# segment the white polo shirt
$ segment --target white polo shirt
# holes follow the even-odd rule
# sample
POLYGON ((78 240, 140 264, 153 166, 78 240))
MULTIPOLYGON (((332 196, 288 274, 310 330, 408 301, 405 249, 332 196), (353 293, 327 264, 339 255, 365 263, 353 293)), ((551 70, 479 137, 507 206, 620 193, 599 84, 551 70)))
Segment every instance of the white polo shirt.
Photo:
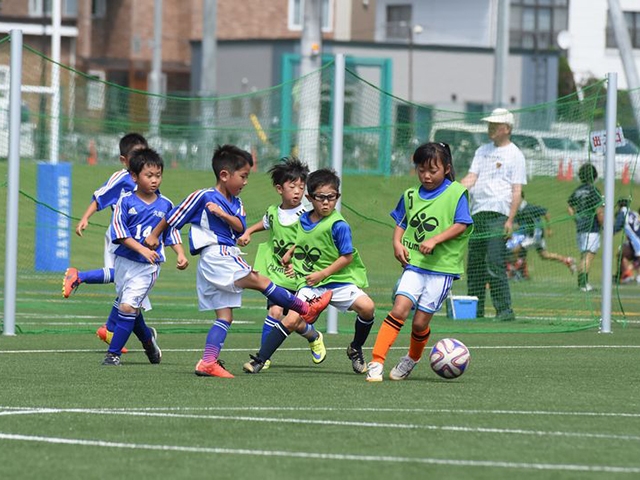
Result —
POLYGON ((474 185, 470 190, 471 200, 471 215, 481 212, 496 212, 508 216, 510 211, 512 199, 512 185, 517 184, 523 185, 527 184, 525 158, 520 149, 513 143, 497 148, 492 142, 477 148, 469 172, 477 175, 477 179, 474 185))

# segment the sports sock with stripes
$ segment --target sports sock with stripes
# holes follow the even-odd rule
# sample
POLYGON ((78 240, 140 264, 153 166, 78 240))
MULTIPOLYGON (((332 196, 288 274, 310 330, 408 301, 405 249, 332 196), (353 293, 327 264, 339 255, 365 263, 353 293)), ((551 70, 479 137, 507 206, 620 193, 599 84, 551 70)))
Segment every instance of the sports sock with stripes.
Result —
POLYGON ((305 338, 310 342, 314 341, 319 337, 318 333, 312 324, 309 324, 305 323, 303 327, 305 328, 302 332, 298 331, 297 332, 299 335, 305 338))
POLYGON ((267 337, 276 324, 279 321, 269 315, 267 315, 264 321, 262 329, 261 344, 262 345, 265 341, 267 337))
POLYGON ((274 284, 272 281, 261 293, 266 296, 272 302, 286 309, 290 309, 304 315, 304 314, 308 313, 309 309, 308 303, 300 299, 293 295, 287 290, 274 284))
POLYGON ((258 353, 258 357, 263 361, 268 360, 288 337, 291 332, 280 322, 278 322, 271 331, 263 343, 258 353))
POLYGON ((117 324, 110 344, 108 350, 108 352, 118 355, 122 354, 122 349, 128 340, 133 330, 137 313, 126 313, 119 310, 118 315, 117 324))
POLYGON ((204 362, 216 362, 222 349, 231 323, 221 319, 217 319, 209 330, 207 337, 203 357, 204 362))
POLYGON ((106 322, 106 327, 109 332, 114 332, 116 327, 118 315, 119 300, 118 296, 114 301, 113 305, 106 322))
POLYGON ((375 318, 371 318, 370 320, 366 320, 362 319, 358 314, 355 320, 355 331, 353 340, 351 346, 355 348, 362 348, 368 337, 374 323, 375 318))
POLYGON ((374 362, 384 363, 389 350, 395 341, 401 329, 404 324, 404 320, 397 319, 390 314, 388 314, 381 326, 378 332, 375 344, 374 343, 372 358, 374 362))
POLYGON ((424 331, 418 332, 412 331, 410 341, 410 345, 408 354, 410 358, 416 362, 420 360, 423 354, 425 347, 428 342, 431 332, 429 325, 424 331))
POLYGON ((81 283, 92 284, 106 284, 114 282, 114 269, 106 268, 102 268, 104 269, 99 269, 81 272, 78 272, 78 278, 81 283))

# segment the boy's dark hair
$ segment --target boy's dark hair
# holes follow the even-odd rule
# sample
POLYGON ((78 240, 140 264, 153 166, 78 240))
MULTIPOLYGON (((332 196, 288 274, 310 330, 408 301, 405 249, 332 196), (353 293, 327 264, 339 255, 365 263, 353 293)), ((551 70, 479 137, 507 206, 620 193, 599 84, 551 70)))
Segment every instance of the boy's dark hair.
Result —
POLYGON ((215 174, 217 180, 220 178, 220 174, 224 169, 231 173, 232 173, 248 165, 253 168, 253 160, 250 153, 236 146, 228 144, 216 147, 212 159, 212 168, 215 174))
POLYGON ((119 142, 119 146, 120 154, 125 157, 129 156, 135 148, 141 146, 144 148, 148 148, 148 143, 146 139, 140 134, 136 133, 128 133, 121 138, 119 142))
POLYGON ((306 182, 309 171, 308 166, 300 161, 297 157, 283 157, 280 162, 271 167, 268 171, 271 175, 272 182, 274 186, 279 185, 283 185, 287 182, 293 182, 299 180, 306 182))
POLYGON ((331 169, 325 168, 314 171, 308 175, 306 184, 307 190, 310 195, 314 194, 317 189, 322 186, 329 186, 334 188, 339 194, 340 190, 340 179, 335 171, 331 169))
POLYGON ((589 184, 594 183, 598 176, 597 168, 590 163, 586 163, 580 167, 578 172, 578 176, 581 182, 585 184, 589 184))
POLYGON ((164 169, 164 163, 160 155, 154 150, 150 148, 136 149, 132 152, 129 167, 129 171, 135 175, 139 175, 143 168, 148 165, 160 167, 162 172, 164 169))
POLYGON ((445 177, 451 181, 455 181, 455 173, 452 158, 451 150, 448 144, 440 142, 431 142, 420 145, 415 151, 412 157, 412 160, 416 168, 422 165, 430 166, 439 159, 445 169, 449 165, 450 171, 445 177))

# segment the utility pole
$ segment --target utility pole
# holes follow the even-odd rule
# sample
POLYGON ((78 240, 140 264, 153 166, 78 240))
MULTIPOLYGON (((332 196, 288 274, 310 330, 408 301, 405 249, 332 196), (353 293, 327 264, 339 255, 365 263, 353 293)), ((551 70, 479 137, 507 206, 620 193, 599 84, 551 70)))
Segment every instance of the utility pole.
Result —
POLYGON ((510 0, 498 0, 497 32, 494 67, 493 100, 494 106, 506 106, 506 101, 505 88, 508 69, 507 64, 509 49, 509 28, 510 0))
POLYGON ((301 53, 300 72, 302 79, 298 80, 299 102, 298 120, 299 118, 298 141, 299 157, 308 164, 310 171, 317 170, 319 163, 318 153, 319 147, 321 82, 318 76, 310 76, 309 74, 320 69, 322 62, 321 54, 322 46, 321 24, 322 26, 321 12, 322 0, 304 0, 303 26, 301 40, 301 53))
MULTIPOLYGON (((609 0, 609 14, 616 41, 627 80, 627 90, 635 90, 640 87, 640 83, 628 29, 618 0, 609 0)), ((630 98, 633 108, 632 108, 637 128, 640 129, 640 97, 636 94, 631 94, 630 98)))

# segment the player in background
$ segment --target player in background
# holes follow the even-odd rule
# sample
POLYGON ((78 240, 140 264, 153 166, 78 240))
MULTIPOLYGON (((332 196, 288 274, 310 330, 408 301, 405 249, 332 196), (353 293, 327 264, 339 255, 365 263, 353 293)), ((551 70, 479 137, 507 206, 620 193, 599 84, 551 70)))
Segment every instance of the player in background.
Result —
POLYGON ((614 234, 624 229, 625 239, 618 253, 617 264, 617 271, 614 277, 614 283, 626 283, 634 281, 640 284, 640 275, 638 271, 640 268, 640 211, 636 212, 630 209, 630 200, 626 198, 620 198, 617 202, 617 210, 614 223, 614 234))
POLYGON ((518 227, 507 241, 507 248, 511 254, 511 260, 507 262, 507 274, 509 278, 520 279, 529 279, 527 260, 527 251, 533 247, 542 259, 557 261, 567 266, 573 275, 577 269, 574 257, 562 255, 547 251, 545 237, 552 237, 551 219, 547 209, 541 206, 528 203, 525 199, 524 191, 520 193, 522 200, 514 220, 518 227))
POLYGON ((110 230, 115 249, 114 279, 119 302, 114 332, 103 365, 119 366, 122 349, 133 331, 141 343, 151 364, 157 364, 161 362, 162 353, 156 341, 156 331, 146 325, 141 312, 144 300, 157 280, 161 263, 165 261, 164 245, 170 246, 177 254, 177 268, 182 270, 188 267, 188 261, 184 254, 179 232, 174 229, 167 230, 159 244, 158 248, 151 250, 144 245, 145 238, 173 207, 172 202, 158 192, 162 179, 164 163, 161 157, 152 149, 137 149, 131 157, 129 166, 131 177, 138 187, 133 191, 124 193, 116 205, 113 213, 110 230))
MULTIPOLYGON (((333 292, 330 304, 339 310, 356 312, 354 337, 346 352, 355 373, 366 373, 366 364, 363 357, 362 348, 374 323, 375 306, 373 300, 361 289, 368 286, 366 270, 357 251, 353 246, 351 228, 342 215, 335 209, 339 198, 340 179, 334 171, 329 169, 320 169, 310 174, 307 181, 308 198, 314 209, 301 215, 294 244, 283 257, 283 263, 289 265, 288 272, 296 276, 298 289, 297 296, 303 300, 333 292)), ((312 323, 294 312, 289 312, 282 321, 277 323, 263 342, 256 356, 250 356, 251 360, 243 365, 244 372, 258 374, 274 353, 293 331, 297 331, 303 322, 312 323)))
MULTIPOLYGON (((90 217, 97 212, 109 207, 113 208, 123 194, 134 190, 135 184, 129 172, 130 158, 137 149, 149 148, 146 139, 138 133, 128 133, 119 140, 120 161, 124 167, 113 174, 99 189, 94 192, 92 200, 77 225, 75 231, 78 236, 82 237, 84 230, 88 227, 90 217)), ((117 246, 112 243, 109 229, 106 230, 104 241, 104 268, 95 270, 81 271, 73 267, 68 268, 63 279, 62 293, 64 298, 68 298, 78 287, 81 283, 90 284, 105 284, 114 282, 114 267, 115 257, 114 252, 117 246)), ((118 310, 118 299, 116 298, 106 323, 97 329, 96 335, 109 345, 113 334, 118 310)), ((145 302, 145 310, 150 310, 150 304, 147 298, 145 302)))
POLYGON ((250 153, 232 145, 222 145, 215 150, 212 160, 212 166, 216 180, 215 188, 201 189, 192 193, 177 206, 164 218, 147 238, 149 248, 156 248, 159 236, 168 226, 179 229, 186 224, 191 224, 189 236, 191 255, 199 254, 196 283, 200 310, 205 311, 212 310, 216 311, 216 319, 207 335, 203 357, 196 365, 195 375, 234 378, 221 364, 219 356, 233 319, 233 310, 242 305, 242 293, 245 288, 258 290, 272 302, 299 313, 311 324, 325 308, 331 299, 331 293, 303 301, 257 272, 241 257, 242 253, 236 245, 238 239, 246 230, 246 216, 242 201, 238 196, 247 183, 253 161, 250 153))
MULTIPOLYGON (((273 185, 281 198, 279 205, 270 205, 262 220, 251 226, 238 238, 237 245, 244 246, 249 244, 253 233, 268 230, 270 234, 269 242, 259 245, 254 264, 254 268, 268 277, 278 286, 285 288, 294 294, 297 288, 295 279, 286 275, 282 263, 282 257, 294 243, 299 218, 306 210, 303 200, 305 193, 305 186, 309 168, 298 159, 285 157, 269 170, 273 185)), ((297 333, 308 340, 313 362, 318 364, 325 360, 326 352, 322 334, 311 325, 301 321, 297 333)), ((263 324, 261 340, 263 344, 271 330, 289 311, 267 300, 268 313, 263 324)), ((270 368, 270 361, 266 361, 264 369, 270 368)))
POLYGON ((378 332, 366 378, 367 382, 382 382, 385 360, 390 349, 411 312, 415 309, 412 324, 409 351, 390 372, 391 380, 402 380, 408 377, 421 358, 431 333, 429 324, 434 313, 440 310, 451 288, 453 281, 459 279, 464 269, 464 256, 473 226, 469 205, 469 195, 465 187, 456 181, 450 148, 445 143, 426 143, 417 148, 412 158, 420 186, 405 190, 391 215, 396 223, 393 238, 394 255, 404 269, 396 288, 393 308, 383 322, 378 332))
POLYGON ((588 282, 589 269, 600 246, 600 231, 604 221, 603 199, 602 195, 594 185, 598 174, 596 168, 589 162, 580 167, 578 174, 581 184, 569 195, 567 208, 570 215, 574 218, 576 225, 576 239, 581 255, 578 267, 578 288, 585 293, 594 289, 588 282))

